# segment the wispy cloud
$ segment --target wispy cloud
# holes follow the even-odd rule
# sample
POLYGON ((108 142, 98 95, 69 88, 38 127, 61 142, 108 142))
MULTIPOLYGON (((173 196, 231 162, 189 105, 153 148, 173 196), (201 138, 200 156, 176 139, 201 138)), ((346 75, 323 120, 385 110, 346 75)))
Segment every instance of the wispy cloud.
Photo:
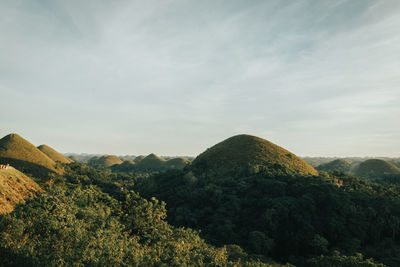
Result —
POLYGON ((400 127, 396 121, 400 114, 400 15, 400 2, 363 0, 353 1, 181 1, 10 1, 0 3, 0 92, 10 100, 0 106, 0 113, 9 115, 2 122, 2 135, 15 130, 38 142, 46 142, 50 131, 54 142, 63 151, 78 151, 140 154, 152 151, 162 154, 196 154, 216 142, 235 133, 245 132, 262 136, 303 155, 400 155, 400 127), (97 135, 97 142, 90 139, 97 135))

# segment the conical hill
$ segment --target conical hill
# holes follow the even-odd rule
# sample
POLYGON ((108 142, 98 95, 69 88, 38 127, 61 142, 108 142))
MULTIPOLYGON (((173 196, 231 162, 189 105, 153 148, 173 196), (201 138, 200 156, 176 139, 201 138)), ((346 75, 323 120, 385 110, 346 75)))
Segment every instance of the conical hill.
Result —
POLYGON ((354 170, 354 174, 360 177, 366 178, 370 178, 381 177, 387 175, 389 175, 400 174, 400 168, 399 168, 393 164, 387 161, 378 159, 370 159, 360 163, 354 170))
POLYGON ((322 164, 316 167, 316 168, 318 171, 322 171, 331 172, 337 170, 335 171, 349 172, 351 168, 351 163, 343 159, 337 159, 330 162, 322 164))
POLYGON ((166 167, 165 164, 166 161, 162 158, 153 153, 150 154, 138 162, 137 163, 136 165, 138 169, 143 170, 161 170, 165 168, 166 167))
POLYGON ((254 136, 244 134, 231 137, 219 143, 208 149, 197 157, 192 163, 191 169, 196 174, 224 176, 225 175, 237 175, 249 173, 256 173, 262 170, 266 170, 274 172, 277 171, 294 174, 307 175, 317 175, 318 173, 314 168, 292 153, 264 139, 254 136))
POLYGON ((114 155, 104 155, 100 157, 95 157, 89 160, 89 165, 91 165, 100 168, 106 168, 123 163, 123 162, 121 159, 114 155))
POLYGON ((44 174, 50 172, 61 172, 61 170, 55 169, 56 163, 32 144, 17 134, 10 134, 0 139, 0 164, 9 164, 18 169, 24 172, 30 173, 34 175, 39 175, 44 174))
POLYGON ((168 168, 175 169, 182 169, 187 166, 191 162, 187 159, 182 157, 178 157, 176 158, 172 158, 166 161, 165 164, 168 168))
POLYGON ((65 157, 61 154, 55 150, 51 147, 47 145, 43 144, 43 145, 38 146, 38 149, 48 156, 51 159, 56 162, 67 163, 71 163, 72 161, 72 160, 65 157))

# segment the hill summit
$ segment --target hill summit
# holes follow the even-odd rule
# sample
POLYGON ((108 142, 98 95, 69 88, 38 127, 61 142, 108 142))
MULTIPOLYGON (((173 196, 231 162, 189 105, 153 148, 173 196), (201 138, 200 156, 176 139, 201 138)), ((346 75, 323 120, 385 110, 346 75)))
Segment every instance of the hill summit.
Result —
POLYGON ((298 157, 290 152, 264 139, 254 136, 243 134, 231 137, 219 143, 208 149, 197 157, 192 163, 192 170, 195 174, 220 175, 218 176, 250 173, 255 173, 263 169, 273 171, 278 170, 293 174, 310 175, 317 175, 318 173, 314 168, 298 157))
POLYGON ((150 154, 138 162, 137 163, 136 165, 139 170, 161 170, 165 168, 165 166, 164 166, 166 161, 162 158, 153 153, 150 154))
POLYGON ((354 171, 354 174, 360 177, 368 178, 372 178, 381 177, 387 175, 400 174, 400 168, 399 168, 393 164, 384 160, 376 159, 369 159, 359 164, 354 171))
POLYGON ((71 163, 72 161, 72 160, 65 157, 61 154, 48 145, 43 144, 37 147, 37 148, 45 154, 51 159, 56 162, 67 163, 71 163))
POLYGON ((22 171, 31 173, 35 174, 47 172, 60 172, 55 167, 56 163, 32 144, 17 134, 13 133, 6 136, 0 139, 0 164, 9 164, 22 171))

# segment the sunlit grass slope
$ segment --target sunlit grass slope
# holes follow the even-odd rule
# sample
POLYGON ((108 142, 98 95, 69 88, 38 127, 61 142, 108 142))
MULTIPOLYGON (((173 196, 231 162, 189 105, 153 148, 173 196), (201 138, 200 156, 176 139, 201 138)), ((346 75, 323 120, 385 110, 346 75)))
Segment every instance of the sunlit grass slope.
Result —
POLYGON ((8 163, 14 167, 24 172, 38 172, 38 171, 42 172, 42 168, 43 170, 61 173, 63 171, 60 169, 56 169, 56 163, 32 144, 17 134, 13 133, 6 136, 0 139, 0 164, 6 164, 8 163))
POLYGON ((106 168, 123 163, 123 162, 121 159, 114 155, 104 155, 98 158, 93 158, 89 160, 89 165, 91 165, 100 168, 106 168))
POLYGON ((11 212, 16 204, 23 202, 24 200, 33 196, 38 192, 42 191, 39 185, 35 183, 32 179, 27 176, 19 171, 13 168, 7 169, 0 169, 0 214, 11 212))
POLYGON ((45 154, 51 159, 56 162, 67 163, 71 163, 72 161, 72 160, 65 157, 61 154, 49 146, 44 144, 37 147, 37 148, 45 154))

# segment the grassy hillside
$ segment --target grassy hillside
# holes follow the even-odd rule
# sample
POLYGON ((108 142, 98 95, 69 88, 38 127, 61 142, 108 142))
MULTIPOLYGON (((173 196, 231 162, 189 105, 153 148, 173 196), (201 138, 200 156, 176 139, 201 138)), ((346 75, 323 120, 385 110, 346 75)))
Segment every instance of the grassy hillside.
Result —
POLYGON ((386 175, 400 174, 400 168, 397 167, 393 164, 384 160, 376 159, 371 159, 365 161, 361 163, 355 168, 354 173, 356 175, 360 177, 367 178, 371 178, 382 177, 386 175))
POLYGON ((172 169, 182 169, 186 167, 191 162, 188 159, 179 157, 177 158, 173 158, 166 161, 165 164, 166 167, 172 169))
POLYGON ((134 161, 136 162, 134 163, 137 163, 144 159, 146 156, 142 155, 138 155, 140 156, 135 157, 134 161))
POLYGON ((48 146, 44 144, 37 147, 37 148, 45 154, 51 159, 56 162, 67 163, 71 163, 72 161, 72 160, 65 157, 61 154, 49 146, 48 146))
POLYGON ((123 162, 121 159, 114 155, 104 155, 102 156, 97 158, 97 157, 90 159, 88 164, 95 167, 100 168, 106 168, 123 163, 123 162))
POLYGON ((19 171, 13 168, 7 169, 0 169, 0 214, 11 212, 16 204, 23 202, 24 200, 33 196, 38 192, 41 192, 42 190, 38 184, 37 184, 30 178, 19 171))
POLYGON ((137 168, 140 170, 161 170, 165 169, 165 163, 166 161, 153 153, 144 158, 136 164, 137 168))
POLYGON ((31 173, 37 175, 45 174, 49 172, 62 172, 62 169, 56 169, 56 163, 32 144, 17 134, 10 134, 0 139, 0 164, 6 164, 8 163, 21 171, 31 173))
POLYGON ((349 172, 351 167, 351 164, 347 161, 343 159, 338 159, 318 166, 315 168, 319 171, 324 171, 331 172, 336 170, 337 171, 349 172))
POLYGON ((124 172, 130 172, 134 171, 136 167, 136 163, 132 160, 126 160, 122 162, 124 163, 118 164, 111 166, 111 168, 113 171, 124 172))
POLYGON ((273 170, 279 170, 288 173, 310 175, 317 175, 318 173, 314 168, 298 157, 290 152, 268 141, 258 137, 249 135, 237 135, 223 141, 208 149, 197 157, 192 163, 192 170, 198 174, 216 175, 221 176, 232 174, 240 174, 252 172, 256 173, 264 169, 273 170))

